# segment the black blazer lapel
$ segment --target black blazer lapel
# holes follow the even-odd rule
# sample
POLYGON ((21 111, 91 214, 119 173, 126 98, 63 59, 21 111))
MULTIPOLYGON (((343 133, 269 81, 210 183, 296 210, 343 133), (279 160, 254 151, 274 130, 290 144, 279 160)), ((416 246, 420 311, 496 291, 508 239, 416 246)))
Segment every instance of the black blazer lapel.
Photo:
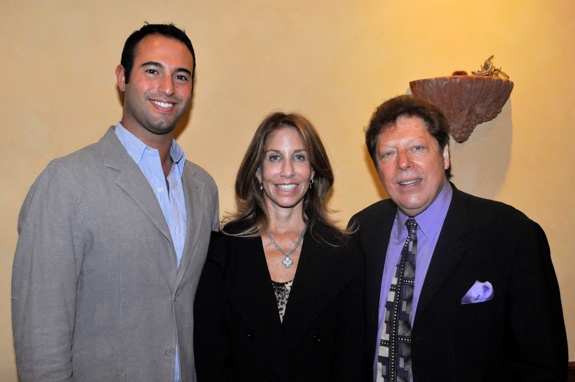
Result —
POLYGON ((366 294, 365 298, 366 308, 366 317, 368 345, 371 349, 372 340, 374 349, 378 330, 379 310, 379 304, 383 272, 386 256, 387 249, 397 209, 395 204, 391 200, 387 199, 379 202, 356 215, 357 221, 359 225, 359 230, 356 234, 363 252, 365 260, 366 282, 366 294))
MULTIPOLYGON (((230 244, 237 247, 227 249, 238 253, 230 258, 236 262, 227 266, 227 272, 224 276, 223 292, 232 305, 242 317, 255 337, 261 341, 262 345, 270 355, 269 360, 281 362, 285 358, 282 354, 285 344, 275 296, 263 250, 261 237, 245 239, 231 240, 230 244)), ((284 363, 276 365, 281 375, 285 375, 288 365, 284 363)))
POLYGON ((463 238, 470 230, 466 207, 465 203, 460 192, 452 184, 453 190, 453 197, 435 248, 421 292, 417 308, 414 326, 417 324, 417 318, 421 316, 420 313, 424 311, 437 291, 447 278, 452 274, 460 260, 464 255, 468 249, 468 245, 464 242, 463 238))
MULTIPOLYGON (((354 264, 349 258, 349 254, 336 247, 332 247, 315 240, 309 230, 305 235, 299 262, 292 289, 290 293, 282 327, 287 349, 293 348, 318 317, 336 297, 348 281, 341 267, 350 266, 354 264)), ((317 226, 317 230, 325 238, 330 239, 333 237, 326 231, 317 226)))

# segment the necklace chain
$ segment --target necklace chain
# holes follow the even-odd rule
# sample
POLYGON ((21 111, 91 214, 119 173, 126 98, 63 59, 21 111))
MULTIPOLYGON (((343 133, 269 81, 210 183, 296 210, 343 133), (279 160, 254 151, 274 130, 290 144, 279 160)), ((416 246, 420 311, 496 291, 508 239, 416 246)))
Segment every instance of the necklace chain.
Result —
POLYGON ((307 228, 307 224, 302 231, 292 250, 288 252, 285 252, 277 243, 269 231, 265 231, 267 235, 276 249, 282 253, 285 257, 282 263, 286 268, 288 268, 293 264, 293 260, 289 257, 299 246, 303 240, 305 232, 307 228))

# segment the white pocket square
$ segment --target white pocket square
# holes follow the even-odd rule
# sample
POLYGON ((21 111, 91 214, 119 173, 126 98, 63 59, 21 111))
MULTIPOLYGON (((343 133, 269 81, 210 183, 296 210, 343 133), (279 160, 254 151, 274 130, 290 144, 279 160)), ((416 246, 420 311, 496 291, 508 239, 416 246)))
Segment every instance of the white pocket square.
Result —
POLYGON ((494 292, 493 287, 491 283, 487 281, 483 282, 476 281, 475 283, 463 297, 460 304, 471 304, 483 302, 488 301, 494 298, 494 292))

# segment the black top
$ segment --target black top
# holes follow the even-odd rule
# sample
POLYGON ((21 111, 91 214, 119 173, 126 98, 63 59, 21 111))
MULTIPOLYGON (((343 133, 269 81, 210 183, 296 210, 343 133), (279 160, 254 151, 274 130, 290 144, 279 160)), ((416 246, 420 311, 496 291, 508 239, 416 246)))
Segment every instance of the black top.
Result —
MULTIPOLYGON (((261 238, 240 238, 214 232, 198 289, 195 306, 195 331, 196 367, 199 381, 359 381, 363 379, 364 319, 363 290, 364 273, 362 257, 353 243, 336 247, 314 239, 308 230, 304 237, 298 266, 282 321, 278 312, 277 300, 267 266, 261 238)), ((313 232, 324 238, 335 240, 336 234, 328 227, 316 225, 313 232)))

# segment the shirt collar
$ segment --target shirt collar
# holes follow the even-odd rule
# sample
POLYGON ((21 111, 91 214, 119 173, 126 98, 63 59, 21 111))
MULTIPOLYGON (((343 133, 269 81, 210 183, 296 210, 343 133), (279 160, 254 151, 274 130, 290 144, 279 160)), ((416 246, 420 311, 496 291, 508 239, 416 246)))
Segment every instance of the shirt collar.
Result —
MULTIPOLYGON (((414 217, 420 230, 426 237, 431 238, 436 237, 440 232, 452 198, 453 190, 449 181, 447 181, 437 197, 430 206, 418 215, 414 217), (436 223, 441 222, 441 224, 436 223)), ((406 226, 404 225, 410 217, 404 214, 398 208, 396 216, 399 238, 406 226)))
MULTIPOLYGON (((129 131, 119 122, 118 122, 115 128, 115 132, 118 138, 125 148, 126 148, 127 152, 138 165, 141 163, 143 156, 148 149, 157 150, 150 147, 145 144, 133 134, 129 131)), ((174 162, 175 168, 179 176, 182 175, 185 162, 185 154, 176 140, 172 140, 170 155, 174 162)))

